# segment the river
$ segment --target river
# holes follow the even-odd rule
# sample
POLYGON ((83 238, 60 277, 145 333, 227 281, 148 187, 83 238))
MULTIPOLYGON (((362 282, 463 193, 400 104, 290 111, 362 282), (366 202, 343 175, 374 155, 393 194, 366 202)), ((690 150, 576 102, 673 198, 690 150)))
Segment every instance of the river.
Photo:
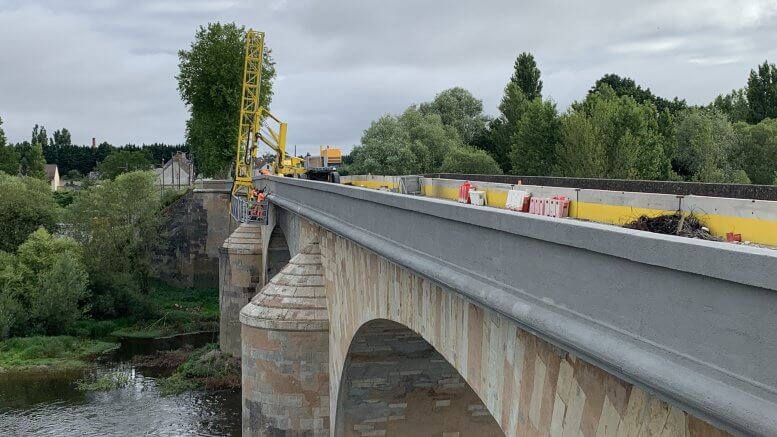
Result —
POLYGON ((158 369, 136 367, 130 360, 132 356, 189 344, 196 346, 213 339, 212 333, 161 340, 124 342, 119 350, 109 358, 84 371, 66 372, 12 372, 0 374, 0 436, 144 436, 148 435, 171 436, 221 436, 240 435, 241 421, 240 391, 234 390, 188 392, 180 395, 161 396, 156 381, 167 373, 158 369), (80 379, 90 380, 109 372, 119 372, 127 376, 129 382, 126 386, 108 391, 83 392, 76 389, 76 381, 80 379))

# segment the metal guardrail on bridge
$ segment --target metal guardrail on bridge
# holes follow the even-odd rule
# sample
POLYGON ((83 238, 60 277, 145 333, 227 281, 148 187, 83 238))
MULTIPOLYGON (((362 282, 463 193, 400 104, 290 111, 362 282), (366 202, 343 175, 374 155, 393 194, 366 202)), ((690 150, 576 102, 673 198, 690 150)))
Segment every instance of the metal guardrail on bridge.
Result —
POLYGON ((250 201, 238 196, 232 195, 231 202, 231 215, 238 223, 247 223, 251 222, 263 225, 267 225, 268 221, 268 214, 267 214, 269 203, 267 199, 260 201, 250 201))

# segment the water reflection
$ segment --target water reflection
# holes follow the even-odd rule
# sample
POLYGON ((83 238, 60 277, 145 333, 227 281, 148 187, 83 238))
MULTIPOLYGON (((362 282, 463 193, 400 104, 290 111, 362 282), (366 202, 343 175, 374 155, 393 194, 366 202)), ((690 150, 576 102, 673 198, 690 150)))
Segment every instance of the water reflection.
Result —
POLYGON ((98 436, 115 435, 128 436, 151 435, 171 436, 188 435, 211 436, 240 435, 240 396, 239 391, 193 392, 172 396, 161 396, 157 386, 158 369, 138 369, 125 361, 106 363, 84 372, 55 373, 51 372, 0 373, 0 436, 28 435, 63 436, 98 436), (120 372, 128 376, 130 382, 125 387, 105 392, 81 392, 76 389, 75 382, 79 379, 91 380, 109 372, 120 372))

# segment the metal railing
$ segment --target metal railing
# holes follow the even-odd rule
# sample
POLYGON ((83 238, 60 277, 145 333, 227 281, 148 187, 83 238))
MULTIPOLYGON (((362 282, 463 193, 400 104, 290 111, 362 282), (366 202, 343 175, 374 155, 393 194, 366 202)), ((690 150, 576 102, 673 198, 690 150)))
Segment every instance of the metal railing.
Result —
POLYGON ((263 225, 267 225, 268 221, 268 215, 269 201, 265 199, 259 202, 245 199, 234 195, 232 195, 231 204, 231 215, 237 222, 244 223, 257 223, 263 225))

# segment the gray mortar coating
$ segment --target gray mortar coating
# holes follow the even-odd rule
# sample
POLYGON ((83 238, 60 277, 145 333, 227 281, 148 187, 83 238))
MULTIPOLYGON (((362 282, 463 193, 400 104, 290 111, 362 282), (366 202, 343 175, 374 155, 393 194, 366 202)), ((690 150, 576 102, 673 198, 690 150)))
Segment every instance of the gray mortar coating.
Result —
POLYGON ((735 434, 777 435, 777 316, 777 254, 770 250, 646 233, 599 224, 517 214, 506 211, 312 181, 270 177, 264 181, 270 189, 272 202, 321 226, 515 320, 531 332, 735 434))

